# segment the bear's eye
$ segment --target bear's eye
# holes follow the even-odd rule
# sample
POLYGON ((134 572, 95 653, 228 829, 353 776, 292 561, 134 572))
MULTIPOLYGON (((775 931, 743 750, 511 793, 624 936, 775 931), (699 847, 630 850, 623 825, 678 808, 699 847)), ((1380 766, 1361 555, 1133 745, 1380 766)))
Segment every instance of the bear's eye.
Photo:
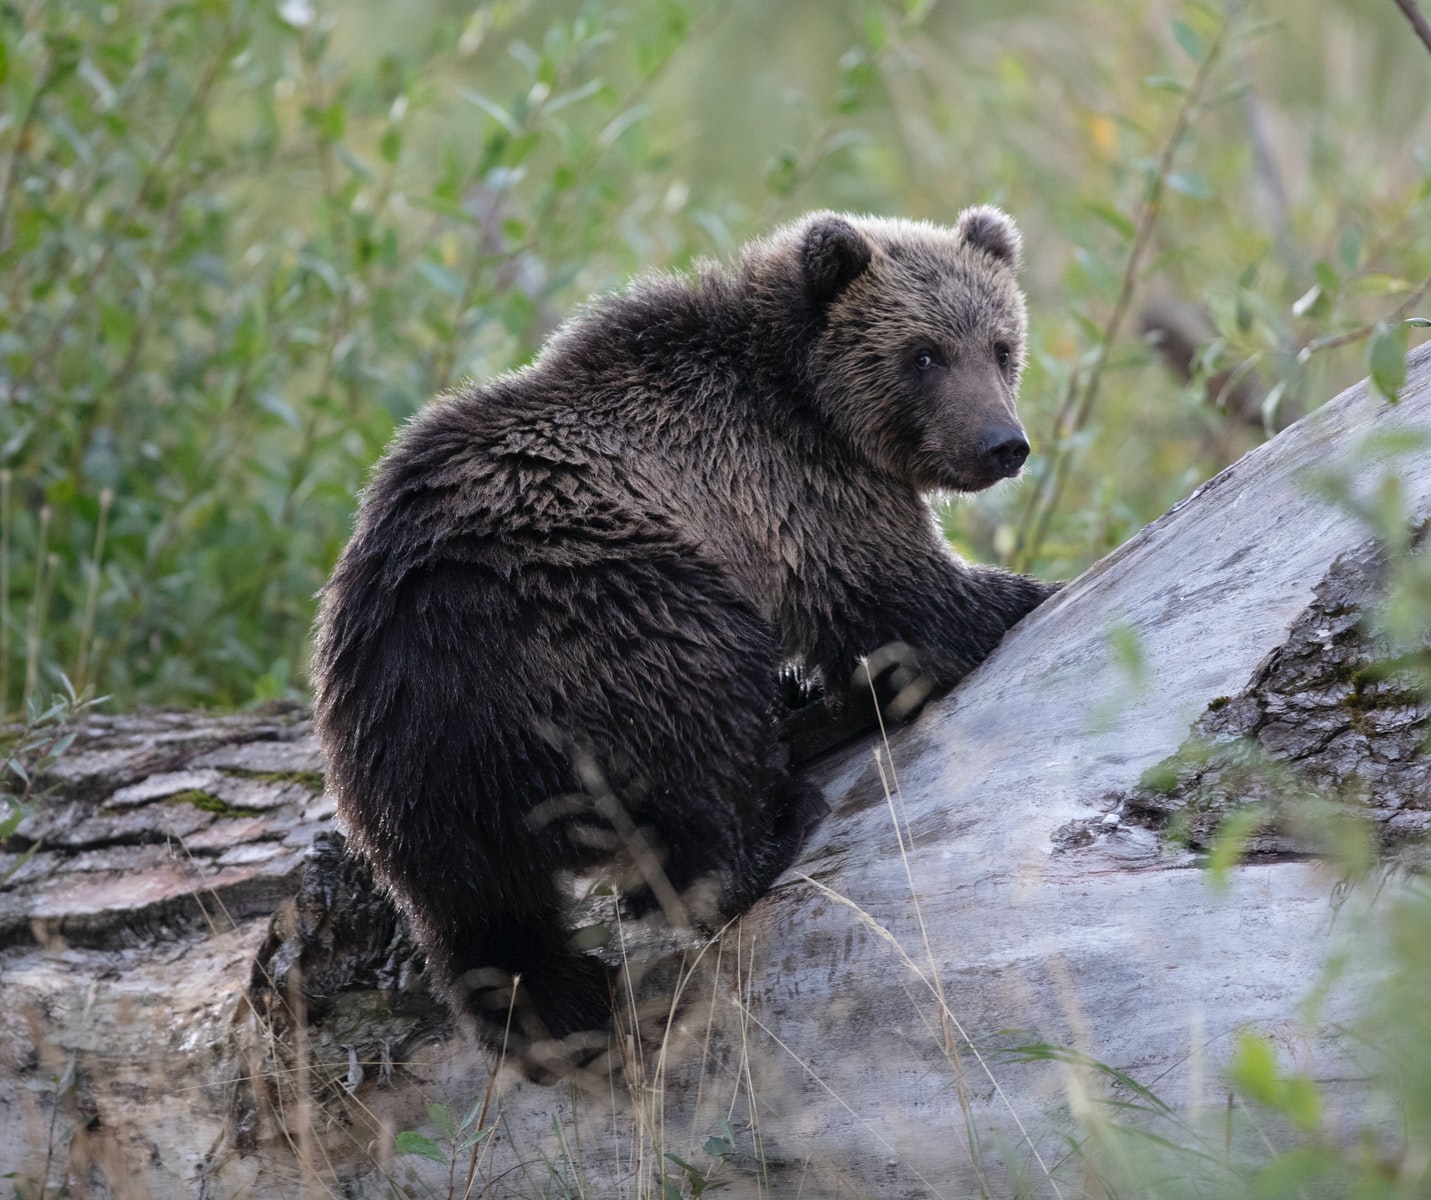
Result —
POLYGON ((928 370, 934 366, 935 360, 933 354, 928 350, 922 350, 917 352, 914 358, 914 365, 918 370, 923 371, 928 370))
POLYGON ((1006 344, 1000 343, 995 346, 995 351, 996 361, 999 368, 1006 371, 1009 367, 1011 362, 1011 348, 1006 344))

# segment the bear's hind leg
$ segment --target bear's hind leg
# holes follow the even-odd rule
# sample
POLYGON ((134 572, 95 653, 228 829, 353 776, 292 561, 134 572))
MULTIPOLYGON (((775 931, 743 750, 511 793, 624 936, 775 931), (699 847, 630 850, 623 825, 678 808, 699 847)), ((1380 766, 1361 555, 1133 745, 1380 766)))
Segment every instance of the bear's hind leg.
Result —
POLYGON ((603 963, 575 950, 556 881, 549 871, 535 870, 523 880, 520 892, 489 893, 473 880, 473 861, 463 856, 452 864, 463 873, 448 878, 462 881, 442 895, 440 906, 426 899, 431 893, 409 890, 406 907, 426 948, 433 983, 455 1011, 472 1014, 482 1040, 539 1082, 550 1082, 575 1065, 583 1065, 607 1048, 610 1007, 610 983, 603 963))
POLYGON ((669 639, 649 638, 637 654, 651 661, 636 663, 641 679, 659 679, 656 663, 676 664, 678 672, 665 671, 666 687, 624 690, 625 706, 613 713, 612 727, 636 731, 622 749, 637 767, 643 783, 628 798, 634 823, 649 831, 662 877, 644 880, 626 895, 628 911, 639 913, 674 893, 684 901, 674 915, 708 927, 749 908, 796 858, 812 826, 828 811, 818 786, 789 772, 786 748, 779 739, 779 649, 773 630, 744 603, 726 591, 723 580, 708 577, 665 598, 671 610, 685 609, 689 617, 669 639))

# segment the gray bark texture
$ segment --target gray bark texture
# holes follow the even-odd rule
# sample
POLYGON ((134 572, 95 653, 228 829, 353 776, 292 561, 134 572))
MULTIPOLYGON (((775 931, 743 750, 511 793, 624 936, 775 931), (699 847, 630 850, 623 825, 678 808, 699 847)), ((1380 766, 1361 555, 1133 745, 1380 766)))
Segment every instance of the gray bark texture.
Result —
POLYGON ((1374 619, 1403 547, 1389 550, 1364 517, 1397 477, 1408 530, 1431 519, 1431 346, 1413 353, 1402 401, 1393 407, 1358 385, 1223 472, 1032 614, 972 676, 908 727, 814 765, 833 806, 798 867, 711 943, 658 930, 621 928, 606 955, 626 958, 616 1075, 539 1088, 494 1065, 426 992, 421 956, 361 865, 344 853, 309 724, 301 711, 225 717, 165 713, 91 717, 49 776, 54 789, 0 856, 0 948, 0 1175, 15 1174, 23 1194, 87 1196, 663 1196, 660 1180, 721 1182, 730 1196, 956 1197, 1078 1193, 1066 1147, 1102 1100, 1136 1099, 1129 1078, 1187 1115, 1227 1106, 1226 1065, 1239 1027, 1266 1032, 1351 1115, 1362 1111, 1343 1029, 1364 999, 1346 977, 1306 1008, 1376 888, 1349 886, 1315 814, 1326 810, 1359 831, 1382 862, 1415 860, 1431 817, 1427 704, 1399 673, 1373 667, 1395 649, 1374 619), (1244 853, 1218 889, 1198 867, 1224 815, 1255 805, 1244 853), (439 1144, 450 1165, 405 1152, 409 1129, 439 1144))

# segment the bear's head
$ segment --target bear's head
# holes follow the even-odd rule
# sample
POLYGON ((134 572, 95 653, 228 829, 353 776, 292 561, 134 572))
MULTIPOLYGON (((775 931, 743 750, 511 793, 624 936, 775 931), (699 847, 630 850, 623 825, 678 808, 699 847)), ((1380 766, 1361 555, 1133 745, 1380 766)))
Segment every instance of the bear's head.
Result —
POLYGON ((873 464, 920 490, 976 491, 1019 473, 1030 449, 1014 406, 1024 361, 1027 322, 1024 298, 1015 281, 1022 241, 1013 220, 995 208, 965 209, 952 229, 920 222, 816 213, 794 228, 807 297, 818 330, 807 361, 816 403, 826 419, 873 464))

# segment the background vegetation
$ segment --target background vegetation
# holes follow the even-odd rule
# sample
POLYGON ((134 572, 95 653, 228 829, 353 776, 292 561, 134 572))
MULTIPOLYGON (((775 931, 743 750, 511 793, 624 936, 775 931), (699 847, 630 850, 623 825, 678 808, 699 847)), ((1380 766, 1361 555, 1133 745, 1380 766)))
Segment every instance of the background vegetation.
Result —
POLYGON ((313 598, 349 530, 356 492, 396 426, 438 390, 522 363, 574 304, 646 267, 681 267, 818 205, 948 220, 964 204, 991 200, 1015 212, 1026 230, 1034 333, 1023 408, 1037 451, 1027 480, 950 510, 949 531, 972 554, 1063 577, 1077 573, 1282 421, 1365 374, 1370 344, 1392 384, 1408 327, 1361 328, 1405 315, 1431 269, 1431 68, 1392 2, 1024 3, 499 0, 402 5, 224 0, 33 0, 0 4, 0 709, 53 690, 60 674, 119 703, 236 705, 302 694, 313 598), (1200 342, 1186 387, 1139 334, 1167 310, 1200 342))

